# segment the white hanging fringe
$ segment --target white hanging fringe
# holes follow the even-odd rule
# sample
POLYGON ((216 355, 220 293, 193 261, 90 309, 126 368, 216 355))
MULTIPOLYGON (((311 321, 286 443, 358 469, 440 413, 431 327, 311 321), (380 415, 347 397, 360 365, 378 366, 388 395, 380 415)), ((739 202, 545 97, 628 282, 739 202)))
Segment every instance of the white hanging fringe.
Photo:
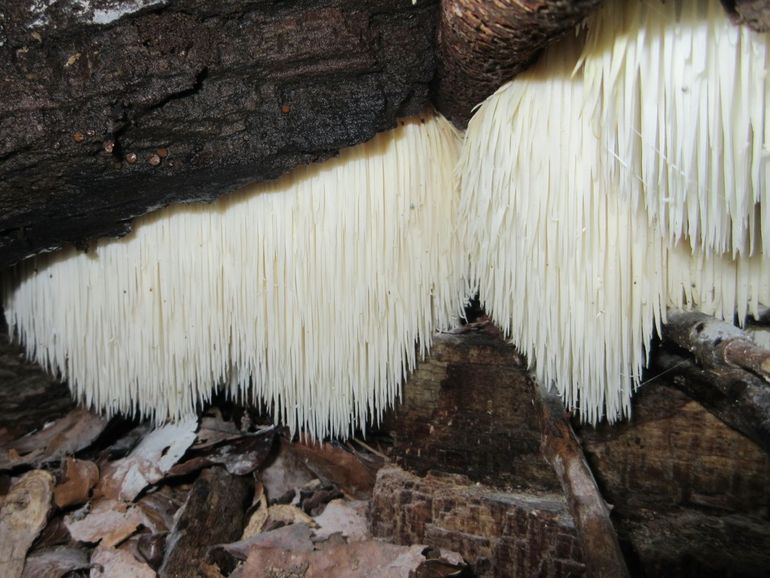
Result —
MULTIPOLYGON (((460 159, 462 238, 470 257, 470 279, 479 287, 482 304, 529 360, 539 381, 556 387, 568 407, 577 410, 582 419, 595 424, 605 416, 610 422, 630 414, 630 396, 639 383, 653 332, 664 321, 666 304, 695 307, 732 321, 734 313, 758 315, 759 302, 770 302, 770 259, 761 255, 762 234, 759 222, 744 215, 748 203, 734 187, 757 185, 749 193, 752 216, 755 202, 764 193, 766 169, 746 173, 750 178, 723 182, 718 203, 681 176, 681 166, 665 160, 685 141, 692 150, 703 151, 702 131, 718 130, 690 118, 691 108, 663 101, 654 128, 644 124, 644 131, 656 135, 655 148, 666 144, 665 154, 641 154, 651 141, 639 140, 641 110, 648 110, 646 87, 654 86, 653 107, 658 105, 658 95, 669 90, 667 73, 658 79, 652 66, 643 73, 629 71, 637 60, 652 59, 657 28, 628 32, 632 22, 645 27, 661 4, 651 1, 609 2, 601 14, 587 24, 589 43, 584 50, 581 38, 570 38, 547 50, 536 66, 499 90, 482 105, 469 124, 460 159), (679 201, 669 202, 686 183, 690 192, 679 201), (689 210, 686 229, 672 228, 689 210), (724 253, 725 243, 736 251, 736 259, 724 253), (683 235, 698 232, 691 244, 683 235), (629 37, 645 40, 639 48, 629 37), (596 53, 604 56, 601 62, 591 60, 596 53)), ((698 0, 667 3, 666 16, 676 23, 670 11, 690 15, 677 20, 678 36, 698 16, 716 20, 717 12, 698 0)), ((724 159, 708 150, 698 160, 709 168, 711 163, 754 162, 756 149, 724 159)), ((764 116, 764 110, 744 111, 743 127, 764 116)), ((746 106, 756 106, 757 91, 750 90, 746 106)), ((718 171, 722 181, 730 168, 705 170, 707 176, 718 171)), ((721 82, 703 78, 704 86, 721 82)), ((654 62, 673 58, 668 52, 654 62)), ((716 0, 720 19, 727 20, 716 0)), ((757 138, 750 146, 765 146, 757 138)))
POLYGON ((5 314, 11 331, 17 333, 32 358, 69 382, 74 395, 89 406, 111 413, 118 411, 162 420, 190 415, 224 384, 236 399, 264 405, 284 424, 318 438, 348 435, 368 420, 376 421, 398 396, 403 377, 414 368, 417 355, 428 351, 434 330, 450 326, 462 310, 465 294, 461 253, 454 231, 458 201, 453 172, 460 144, 456 131, 440 117, 411 120, 363 145, 343 151, 337 159, 298 169, 278 181, 260 184, 212 204, 174 207, 138 221, 135 232, 121 240, 100 243, 88 254, 69 251, 24 263, 4 287, 5 314))

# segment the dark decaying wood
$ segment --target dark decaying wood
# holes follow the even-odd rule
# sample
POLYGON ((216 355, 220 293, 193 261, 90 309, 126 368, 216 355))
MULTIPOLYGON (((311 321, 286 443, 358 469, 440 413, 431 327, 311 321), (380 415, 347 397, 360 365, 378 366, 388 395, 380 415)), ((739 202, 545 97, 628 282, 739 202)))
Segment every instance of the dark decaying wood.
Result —
POLYGON ((167 539, 165 559, 157 575, 161 578, 182 578, 207 577, 203 570, 210 545, 233 542, 240 539, 246 520, 246 514, 254 491, 252 478, 231 475, 223 467, 215 466, 204 471, 195 482, 188 498, 177 518, 175 525, 167 539))
POLYGON ((211 0, 95 0, 86 3, 13 0, 0 8, 0 268, 44 249, 127 232, 133 217, 176 202, 208 201, 248 183, 273 178, 296 166, 328 158, 341 148, 368 140, 377 132, 393 127, 398 117, 420 112, 428 102, 429 84, 435 73, 436 0, 309 0, 302 2, 211 0))
POLYGON ((629 574, 613 523, 610 518, 610 511, 601 494, 570 423, 569 418, 559 397, 542 387, 538 387, 542 426, 542 449, 544 457, 553 467, 559 478, 582 543, 587 574, 596 577, 627 577, 629 574))
POLYGON ((492 2, 480 0, 442 0, 438 39, 438 72, 434 99, 439 110, 459 128, 467 124, 473 108, 484 100, 502 85, 530 65, 543 48, 581 21, 600 4, 600 0, 500 0, 492 2))
POLYGON ((430 356, 421 363, 404 386, 401 401, 385 421, 384 427, 394 437, 393 454, 398 463, 410 471, 422 475, 432 470, 462 474, 491 486, 525 488, 555 491, 561 488, 552 468, 543 460, 540 451, 540 428, 537 414, 533 406, 533 383, 528 373, 525 360, 500 335, 498 330, 490 321, 467 324, 457 333, 446 333, 435 336, 430 356))

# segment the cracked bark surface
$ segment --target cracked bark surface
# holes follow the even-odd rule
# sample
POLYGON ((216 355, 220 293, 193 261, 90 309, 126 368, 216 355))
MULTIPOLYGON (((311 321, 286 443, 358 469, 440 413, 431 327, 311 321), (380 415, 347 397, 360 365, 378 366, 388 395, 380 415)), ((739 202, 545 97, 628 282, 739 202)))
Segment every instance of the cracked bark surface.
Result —
POLYGON ((127 233, 131 218, 173 203, 211 200, 250 182, 274 178, 297 165, 321 160, 395 125, 396 118, 421 111, 428 101, 428 87, 435 70, 434 44, 437 1, 385 0, 237 1, 233 0, 93 0, 89 2, 23 0, 0 4, 0 252, 0 268, 35 253, 71 243, 84 246, 89 238, 127 233))

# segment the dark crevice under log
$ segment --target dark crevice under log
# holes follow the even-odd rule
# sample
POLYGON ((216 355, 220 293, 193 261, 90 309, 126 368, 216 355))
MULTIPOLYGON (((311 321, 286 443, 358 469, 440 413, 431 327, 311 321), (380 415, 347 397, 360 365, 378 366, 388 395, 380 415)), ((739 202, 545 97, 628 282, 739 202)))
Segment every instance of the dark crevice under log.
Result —
POLYGON ((393 127, 398 117, 420 112, 428 102, 429 84, 435 73, 436 0, 354 0, 262 1, 184 0, 176 1, 94 0, 82 8, 80 3, 21 0, 3 4, 0 19, 0 268, 39 251, 103 236, 127 233, 131 218, 172 203, 210 200, 250 182, 274 178, 298 165, 328 158, 341 148, 368 140, 377 132, 393 127))
POLYGON ((484 100, 502 85, 527 67, 545 47, 581 21, 600 4, 600 0, 503 0, 492 2, 473 0, 442 0, 438 40, 438 72, 434 99, 439 110, 458 127, 466 126, 473 108, 484 100))
POLYGON ((629 574, 613 523, 610 518, 610 511, 603 498, 570 423, 568 415, 559 397, 541 386, 538 387, 542 434, 542 454, 554 469, 561 482, 563 490, 580 537, 588 576, 621 578, 629 574))

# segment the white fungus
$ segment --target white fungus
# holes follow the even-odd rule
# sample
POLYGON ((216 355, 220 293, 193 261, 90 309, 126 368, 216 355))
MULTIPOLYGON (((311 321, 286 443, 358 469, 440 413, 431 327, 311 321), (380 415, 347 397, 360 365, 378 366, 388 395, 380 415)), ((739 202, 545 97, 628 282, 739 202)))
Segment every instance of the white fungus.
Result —
POLYGON ((686 236, 692 245, 710 252, 750 255, 760 250, 770 256, 770 164, 768 157, 770 150, 770 36, 730 22, 719 0, 641 0, 627 1, 611 0, 589 21, 586 42, 581 57, 587 93, 585 99, 595 104, 594 126, 604 150, 615 156, 618 162, 607 170, 620 170, 621 193, 647 206, 648 218, 674 242, 686 236))
POLYGON ((263 405, 294 431, 303 430, 314 437, 345 436, 368 420, 376 421, 397 396, 403 379, 429 347, 434 331, 451 325, 462 311, 465 295, 462 254, 454 232, 458 199, 454 173, 459 147, 459 136, 445 120, 434 117, 411 121, 362 145, 343 151, 336 160, 300 168, 278 181, 256 185, 212 204, 169 208, 142 219, 132 234, 118 241, 102 241, 88 254, 69 251, 25 262, 4 284, 5 315, 11 331, 17 334, 31 358, 68 381, 74 396, 87 405, 111 413, 118 411, 162 420, 188 417, 221 386, 237 399, 263 405))
MULTIPOLYGON (((701 222, 690 216, 687 231, 672 232, 664 218, 679 223, 684 213, 714 200, 695 194, 685 203, 653 203, 650 217, 642 200, 668 195, 678 170, 658 155, 654 171, 641 179, 627 168, 642 159, 641 146, 621 129, 634 136, 645 87, 635 85, 631 74, 620 82, 630 39, 611 28, 603 37, 608 46, 590 50, 611 55, 599 90, 596 69, 588 76, 588 59, 580 37, 566 39, 547 50, 536 66, 502 88, 482 105, 469 124, 460 159, 461 196, 460 223, 464 245, 470 256, 470 279, 480 290, 481 303, 528 359, 539 381, 556 388, 569 408, 576 409, 583 420, 594 423, 605 417, 610 421, 629 415, 631 394, 639 383, 653 333, 665 319, 665 306, 694 307, 732 321, 734 315, 758 314, 760 302, 770 302, 770 258, 731 243, 738 256, 724 255, 718 242, 698 233, 693 242, 683 237, 701 222), (613 106, 629 94, 623 115, 616 115, 613 106), (603 100, 606 91, 621 91, 607 101, 603 100), (604 124, 612 118, 612 131, 604 124)), ((654 132, 676 150, 686 126, 698 136, 698 125, 681 110, 658 116, 654 132)), ((733 240, 740 213, 729 213, 736 182, 725 183, 714 203, 731 219, 733 240)), ((661 8, 657 2, 609 2, 605 10, 618 11, 623 4, 633 13, 661 8)), ((747 219, 755 247, 762 248, 759 221, 747 219)), ((702 228, 730 235, 710 218, 703 217, 702 228)), ((757 176, 755 195, 762 196, 765 180, 757 176)), ((654 29, 637 35, 653 45, 654 29)), ((722 159, 708 154, 703 163, 722 163, 722 159)), ((680 35, 690 20, 681 20, 678 29, 680 35)), ((608 18, 601 14, 587 28, 608 18)), ((651 84, 654 73, 649 69, 645 78, 651 84)), ((701 14, 716 19, 715 11, 701 14)), ((683 14, 682 2, 673 2, 683 14)))

